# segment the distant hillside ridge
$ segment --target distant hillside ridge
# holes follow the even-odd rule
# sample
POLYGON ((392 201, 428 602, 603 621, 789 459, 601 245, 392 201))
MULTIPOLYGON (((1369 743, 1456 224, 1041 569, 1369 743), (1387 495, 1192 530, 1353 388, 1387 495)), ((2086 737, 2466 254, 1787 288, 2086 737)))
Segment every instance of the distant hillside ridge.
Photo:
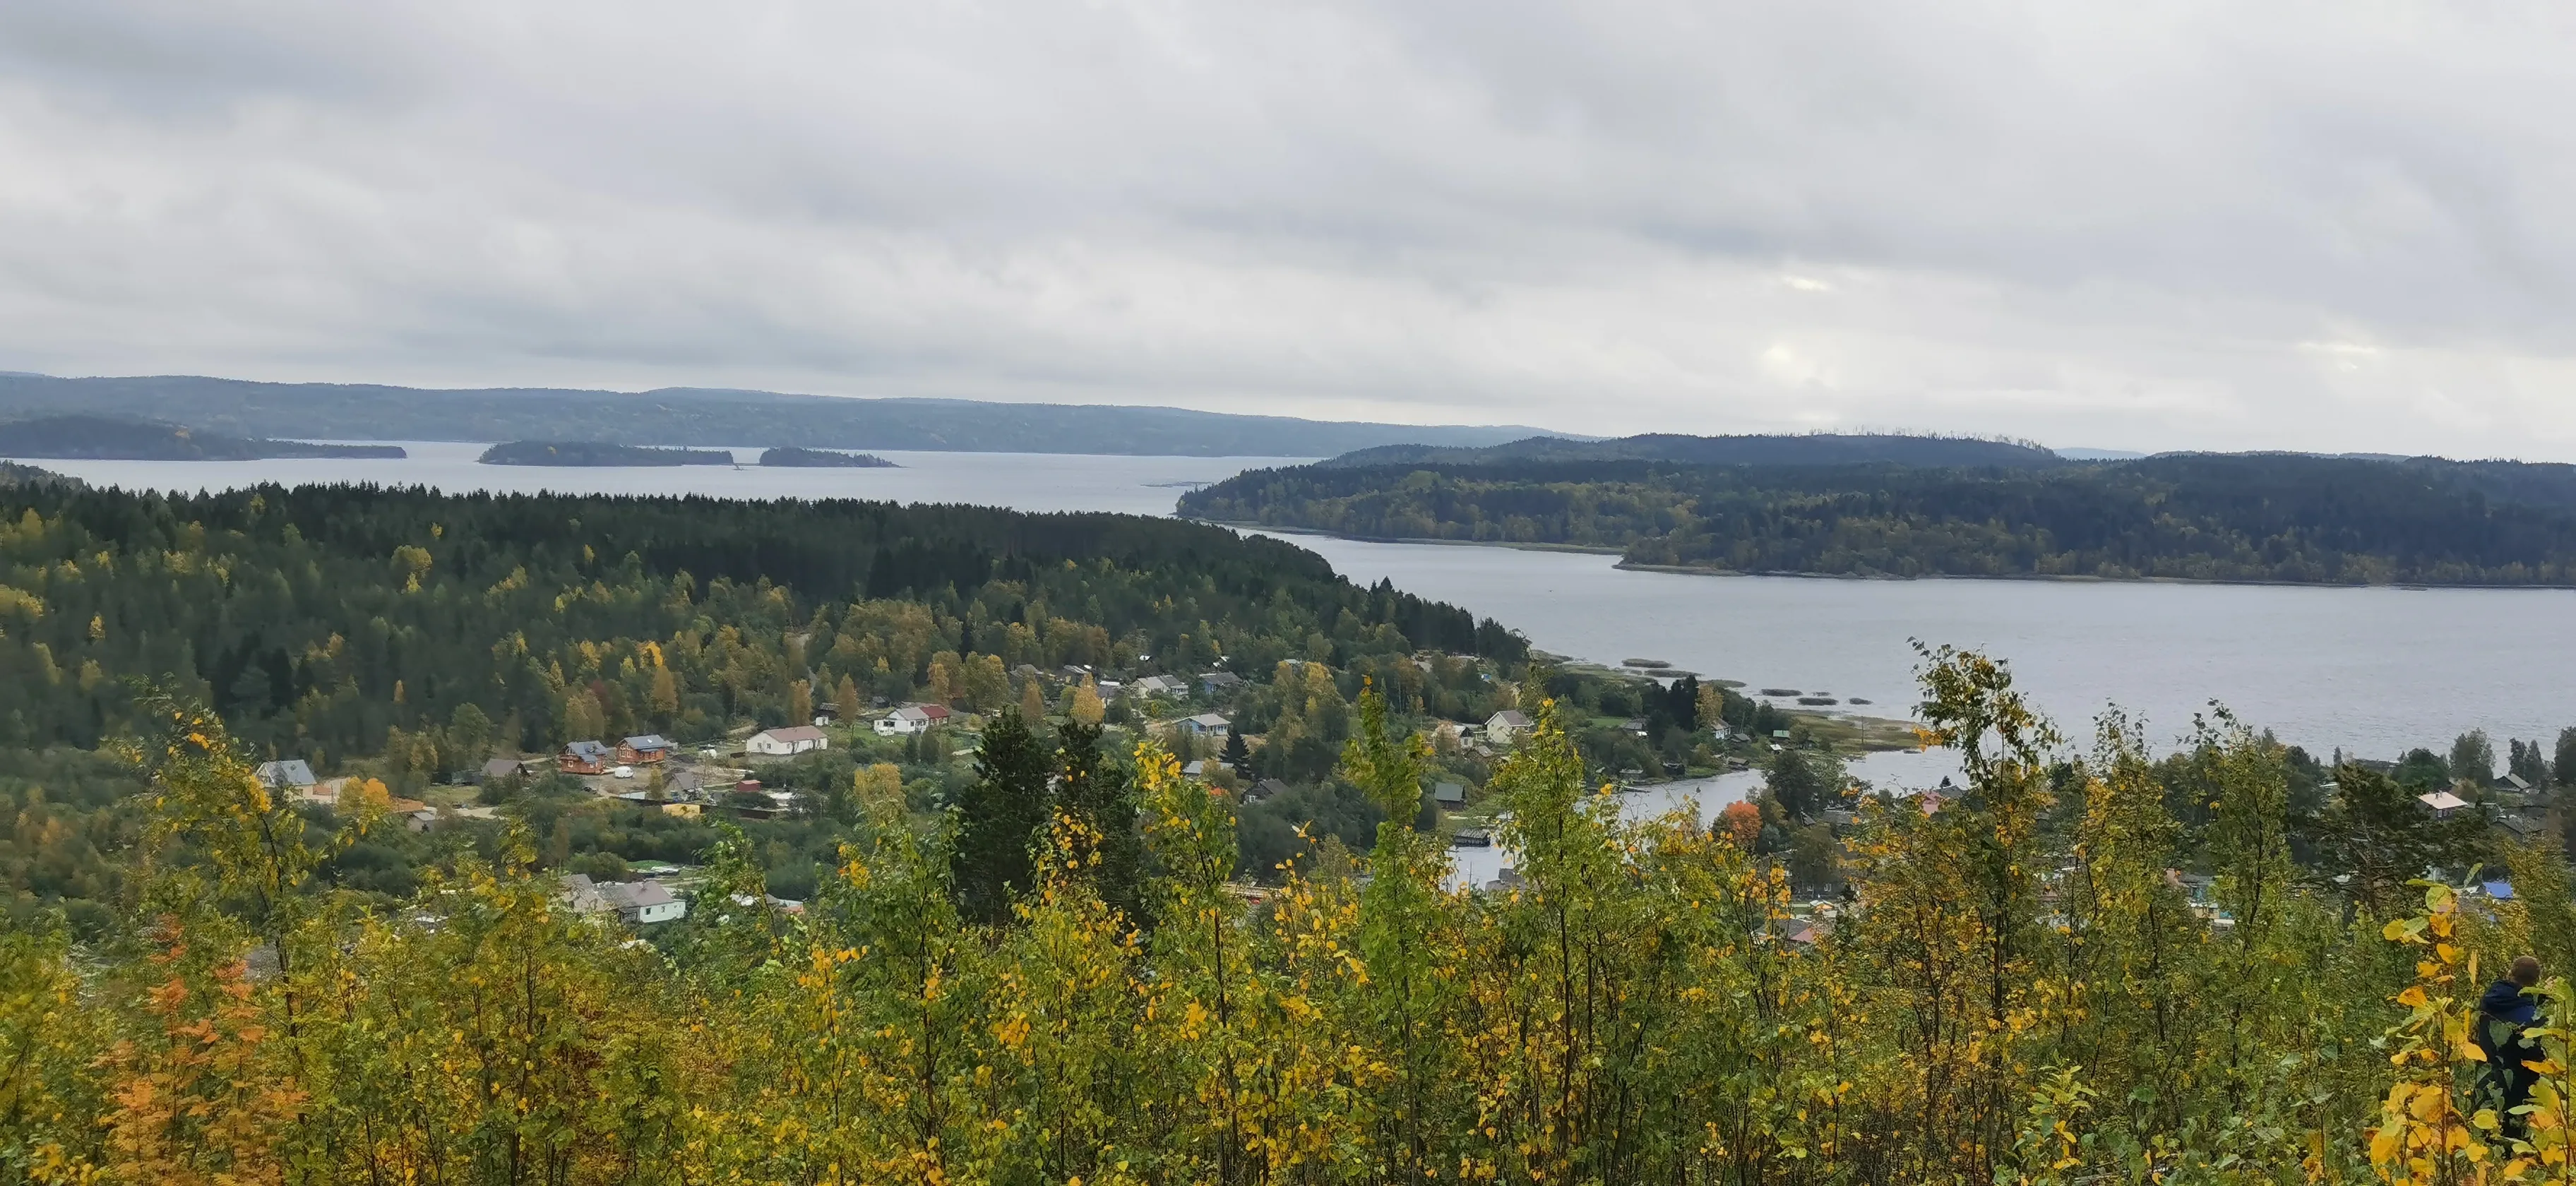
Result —
POLYGON ((316 444, 303 441, 248 438, 173 423, 85 414, 67 414, 0 423, 0 456, 73 460, 252 460, 286 458, 404 458, 407 452, 398 446, 316 444))
POLYGON ((1483 446, 1544 434, 1547 430, 1525 426, 1420 426, 1217 413, 1167 407, 1001 403, 949 399, 836 397, 722 389, 668 388, 638 393, 554 388, 429 389, 365 384, 286 384, 191 376, 68 378, 0 373, 0 418, 79 412, 184 422, 204 430, 248 436, 479 442, 598 440, 626 444, 701 440, 751 447, 1136 455, 1324 457, 1382 445, 1483 446))
POLYGON ((1912 466, 2004 466, 2039 468, 2067 463, 2047 448, 2023 442, 1937 435, 1816 433, 1707 436, 1648 434, 1605 440, 1579 440, 1542 435, 1495 445, 1471 448, 1392 445, 1352 451, 1319 464, 1338 468, 1404 464, 1479 465, 1517 462, 1638 460, 1707 465, 1834 465, 1888 463, 1912 466))
POLYGON ((1633 566, 1726 572, 1879 577, 1959 576, 2248 581, 2292 583, 2576 586, 2576 465, 2424 458, 2395 461, 2275 454, 2182 454, 2051 466, 1699 465, 1643 460, 1523 460, 1472 464, 1316 465, 1256 470, 1182 495, 1177 510, 1186 517, 1377 539, 1418 539, 1612 550, 1633 566))

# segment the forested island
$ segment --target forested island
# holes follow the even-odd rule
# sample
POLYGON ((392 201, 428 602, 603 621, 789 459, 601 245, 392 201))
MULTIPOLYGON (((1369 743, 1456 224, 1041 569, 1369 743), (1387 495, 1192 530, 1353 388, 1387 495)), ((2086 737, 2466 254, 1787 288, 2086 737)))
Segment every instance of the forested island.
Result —
POLYGON ((90 415, 59 415, 0 423, 0 455, 23 458, 52 459, 209 461, 290 458, 404 458, 407 454, 402 447, 385 445, 320 444, 302 441, 246 438, 194 429, 176 424, 90 415))
POLYGON ((1380 538, 1585 547, 1621 553, 1624 564, 1731 572, 1906 577, 1929 576, 2137 578, 2368 584, 2576 585, 2576 467, 2499 461, 2385 460, 2282 454, 2184 454, 2082 464, 2029 457, 2013 465, 1709 464, 1642 458, 1566 461, 1502 455, 1451 463, 1364 464, 1365 459, 1247 473, 1181 496, 1181 514, 1212 520, 1380 538))
POLYGON ((783 446, 770 448, 763 452, 758 463, 763 466, 786 467, 860 468, 895 468, 897 464, 872 454, 783 446))
MULTIPOLYGON (((1660 677, 1554 665, 1500 624, 1381 585, 1359 588, 1289 543, 1177 520, 875 503, 488 495, 353 486, 161 496, 26 480, 0 496, 0 1178, 35 1181, 1104 1182, 1412 1181, 2035 1182, 2154 1171, 2169 1180, 2368 1181, 2418 1157, 2471 1173, 2559 1148, 2569 1116, 2500 1114, 2461 1039, 2492 970, 2536 953, 2551 1024, 2575 1014, 2576 915, 2549 797, 2576 780, 2576 729, 2549 754, 2515 739, 2503 775, 2483 734, 2391 764, 2327 763, 2214 713, 2179 750, 2157 754, 2117 716, 2071 746, 1988 656, 1926 648, 1920 740, 1959 752, 1961 784, 1918 794, 1856 784, 1839 765, 1846 722, 1793 715, 1643 659, 1660 677), (1715 818, 1626 816, 1623 789, 1751 764, 1765 785, 1715 818), (1453 887, 1445 846, 1485 841, 1512 855, 1502 878, 1453 887)), ((2554 1029, 2536 1101, 2576 1099, 2554 1029)))
POLYGON ((629 467, 737 464, 730 450, 712 450, 624 445, 597 441, 518 441, 492 445, 477 458, 481 464, 570 467, 629 467))

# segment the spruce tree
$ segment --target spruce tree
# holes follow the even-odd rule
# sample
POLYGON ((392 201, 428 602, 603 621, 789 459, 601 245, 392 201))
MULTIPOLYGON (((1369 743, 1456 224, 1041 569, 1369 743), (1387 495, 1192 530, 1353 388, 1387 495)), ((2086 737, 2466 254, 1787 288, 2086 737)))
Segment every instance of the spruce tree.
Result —
POLYGON ((1052 765, 1047 747, 1017 712, 1004 711, 985 730, 975 765, 975 778, 960 795, 958 828, 951 855, 953 882, 962 913, 974 920, 998 923, 1009 917, 1012 894, 1032 888, 1035 881, 1032 851, 1048 818, 1048 786, 1052 765))
POLYGON ((1060 801, 1065 812, 1100 836, 1096 885, 1102 901, 1123 912, 1139 927, 1145 925, 1145 852, 1138 819, 1138 804, 1129 772, 1112 762, 1101 746, 1102 728, 1073 721, 1059 727, 1058 770, 1060 774, 1060 801))
POLYGON ((1249 777, 1250 756, 1248 746, 1238 728, 1229 725, 1221 756, 1222 761, 1239 775, 1249 777))

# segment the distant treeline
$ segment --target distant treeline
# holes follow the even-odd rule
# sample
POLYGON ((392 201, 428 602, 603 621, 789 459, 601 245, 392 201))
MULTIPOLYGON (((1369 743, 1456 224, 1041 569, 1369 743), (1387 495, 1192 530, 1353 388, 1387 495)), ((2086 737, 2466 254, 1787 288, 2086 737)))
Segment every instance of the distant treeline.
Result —
POLYGON ((2281 454, 2180 454, 2125 461, 2032 466, 1708 465, 1656 460, 1316 466, 1252 471, 1182 497, 1184 515, 1378 538, 1414 538, 1617 548, 1629 563, 1731 571, 1883 576, 2065 576, 2279 581, 2311 583, 2576 584, 2576 467, 2512 462, 2391 461, 2281 454))
POLYGON ((0 455, 25 458, 206 461, 284 458, 403 458, 407 452, 399 446, 322 444, 293 440, 256 439, 193 429, 178 424, 78 414, 42 417, 0 424, 0 455))
POLYGON ((1939 435, 1810 433, 1707 436, 1648 434, 1605 440, 1578 440, 1543 435, 1485 447, 1447 447, 1401 444, 1358 450, 1320 463, 1331 468, 1394 465, 1518 465, 1537 462, 1662 461, 1701 465, 1839 465, 1887 463, 1915 466, 1998 466, 2035 468, 2065 465, 2065 460, 2046 448, 2025 442, 1939 435))
POLYGON ((1515 426, 1427 426, 1322 421, 1153 407, 1011 403, 915 398, 851 398, 726 389, 668 388, 638 393, 548 388, 426 389, 370 384, 283 384, 192 376, 88 377, 0 374, 0 418, 77 413, 184 422, 206 432, 351 440, 494 441, 604 439, 630 444, 677 441, 720 441, 747 446, 795 445, 809 448, 1217 456, 1321 457, 1384 444, 1483 445, 1529 437, 1539 429, 1515 426))

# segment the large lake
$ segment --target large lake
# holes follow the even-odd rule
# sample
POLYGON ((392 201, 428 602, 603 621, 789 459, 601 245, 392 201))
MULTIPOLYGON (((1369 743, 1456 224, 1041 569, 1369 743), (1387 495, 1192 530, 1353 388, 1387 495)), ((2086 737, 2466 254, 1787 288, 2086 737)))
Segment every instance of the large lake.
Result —
MULTIPOLYGON (((2152 740, 2171 741, 2211 699, 2321 756, 2335 748, 2386 758, 2416 744, 2442 749, 2459 731, 2482 726, 2496 738, 2547 738, 2576 721, 2576 591, 2366 589, 1947 580, 1887 581, 1695 576, 1618 571, 1608 557, 1479 547, 1385 544, 1291 535, 1357 581, 1385 578, 1414 593, 1454 602, 1522 630, 1544 650, 1609 663, 1647 657, 1751 685, 1875 701, 1862 711, 1904 716, 1913 699, 1911 639, 1983 648, 2010 661, 2018 680, 2080 740, 2092 715, 2114 701, 2146 719, 2152 740)), ((817 470, 708 467, 553 469, 477 465, 478 444, 418 443, 403 461, 291 460, 234 463, 36 461, 91 481, 135 488, 222 489, 264 481, 417 483, 446 489, 781 497, 854 497, 1167 515, 1182 486, 1298 459, 885 453, 905 469, 817 470)))

